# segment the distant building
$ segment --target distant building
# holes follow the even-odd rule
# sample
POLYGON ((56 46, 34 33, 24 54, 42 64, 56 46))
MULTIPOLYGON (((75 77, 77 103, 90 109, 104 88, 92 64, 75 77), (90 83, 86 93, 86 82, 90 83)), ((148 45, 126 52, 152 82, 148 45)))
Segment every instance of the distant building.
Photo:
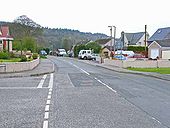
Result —
MULTIPOLYGON (((145 32, 138 32, 136 33, 124 33, 124 42, 123 40, 124 44, 123 43, 124 47, 133 46, 145 46, 145 32)), ((147 33, 146 37, 147 35, 147 40, 149 38, 149 34, 147 33)), ((146 45, 147 47, 147 44, 146 45)))
POLYGON ((6 50, 10 52, 12 51, 12 44, 13 38, 10 34, 9 31, 9 27, 7 26, 4 26, 0 27, 0 51, 6 50))

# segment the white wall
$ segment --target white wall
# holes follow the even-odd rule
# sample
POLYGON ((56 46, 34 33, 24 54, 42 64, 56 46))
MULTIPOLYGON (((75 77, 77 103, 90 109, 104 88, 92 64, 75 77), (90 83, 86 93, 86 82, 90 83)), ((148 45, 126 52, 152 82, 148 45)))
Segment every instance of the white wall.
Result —
POLYGON ((132 60, 128 61, 128 60, 123 61, 119 60, 115 60, 105 59, 104 62, 104 64, 117 67, 121 67, 125 68, 129 67, 140 68, 150 68, 165 67, 170 67, 170 61, 168 60, 156 60, 158 61, 150 60, 132 60))
POLYGON ((38 59, 34 60, 30 62, 16 62, 2 63, 0 65, 0 71, 1 73, 14 72, 19 72, 28 70, 32 70, 34 68, 39 64, 40 60, 41 59, 38 59))

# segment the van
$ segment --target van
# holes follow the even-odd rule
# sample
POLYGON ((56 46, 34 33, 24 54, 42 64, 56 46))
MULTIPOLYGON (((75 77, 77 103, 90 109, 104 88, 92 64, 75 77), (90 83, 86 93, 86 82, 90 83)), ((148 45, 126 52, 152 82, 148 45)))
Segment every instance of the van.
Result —
POLYGON ((78 53, 78 57, 79 59, 83 59, 88 60, 86 59, 90 60, 94 58, 93 57, 92 50, 80 50, 79 55, 78 53))

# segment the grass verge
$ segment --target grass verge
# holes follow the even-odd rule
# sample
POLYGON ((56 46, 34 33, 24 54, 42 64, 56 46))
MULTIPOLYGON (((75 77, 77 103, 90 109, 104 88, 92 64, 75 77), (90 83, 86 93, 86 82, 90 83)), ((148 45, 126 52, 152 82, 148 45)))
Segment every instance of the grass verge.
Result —
POLYGON ((154 72, 162 74, 170 74, 170 68, 128 68, 128 70, 138 71, 145 72, 154 72))

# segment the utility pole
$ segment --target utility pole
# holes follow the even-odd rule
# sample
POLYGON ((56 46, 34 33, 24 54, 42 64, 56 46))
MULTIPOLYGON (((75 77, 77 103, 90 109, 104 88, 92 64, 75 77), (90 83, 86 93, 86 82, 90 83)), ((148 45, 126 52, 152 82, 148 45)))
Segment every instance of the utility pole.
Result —
POLYGON ((115 53, 115 45, 116 41, 115 43, 116 33, 116 27, 115 26, 108 26, 110 29, 111 40, 110 45, 110 49, 111 53, 110 57, 112 58, 111 54, 112 56, 112 48, 113 44, 112 43, 112 39, 114 39, 114 55, 115 53), (112 38, 112 28, 114 27, 114 38, 112 38))
POLYGON ((110 27, 110 36, 111 40, 110 45, 110 50, 112 53, 112 26, 107 26, 110 27))
POLYGON ((146 51, 147 39, 147 25, 145 25, 145 53, 146 51))
POLYGON ((116 42, 116 27, 114 26, 113 25, 114 29, 114 54, 115 54, 116 42))

